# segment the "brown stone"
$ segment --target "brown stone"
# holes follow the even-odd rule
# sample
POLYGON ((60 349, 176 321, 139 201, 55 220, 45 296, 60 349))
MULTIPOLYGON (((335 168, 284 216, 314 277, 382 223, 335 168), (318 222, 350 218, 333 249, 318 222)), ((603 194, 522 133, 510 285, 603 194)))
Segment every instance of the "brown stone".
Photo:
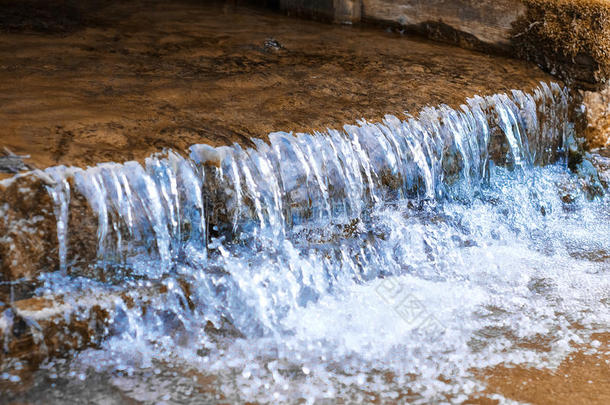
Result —
POLYGON ((593 91, 583 91, 582 101, 586 114, 586 118, 587 126, 584 130, 585 137, 588 148, 592 149, 597 148, 610 147, 610 86, 605 87, 607 88, 597 92, 593 91))
POLYGON ((526 8, 524 4, 517 0, 363 0, 363 16, 366 21, 395 23, 400 26, 418 31, 436 39, 449 40, 449 37, 444 37, 433 26, 444 25, 462 34, 464 38, 471 38, 473 42, 468 47, 496 47, 506 50, 510 49, 512 24, 521 16, 525 14, 526 8))
MULTIPOLYGON (((32 279, 42 272, 58 270, 59 266, 57 223, 52 199, 47 191, 47 187, 53 187, 54 181, 43 172, 37 170, 19 175, 0 182, 0 242, 0 280, 5 281, 27 280, 32 279)), ((69 225, 67 258, 72 272, 77 273, 95 260, 97 249, 97 217, 83 196, 77 192, 72 185, 72 196, 69 207, 69 225)))
POLYGON ((57 242, 56 223, 53 208, 53 203, 46 189, 47 184, 52 184, 52 180, 42 172, 34 171, 0 182, 0 275, 1 281, 11 281, 23 278, 32 278, 39 269, 47 269, 55 267, 57 260, 57 242))
POLYGON ((97 344, 103 335, 103 328, 108 316, 108 311, 112 306, 113 295, 92 298, 91 296, 73 297, 67 303, 62 297, 44 298, 35 297, 18 301, 11 304, 11 308, 0 314, 0 365, 5 357, 16 358, 36 364, 47 357, 61 355, 71 350, 83 348, 97 344))
POLYGON ((70 272, 77 273, 84 270, 96 260, 98 243, 97 238, 98 218, 83 195, 77 192, 76 188, 71 183, 71 197, 69 207, 67 251, 67 259, 70 272))
MULTIPOLYGON (((109 316, 119 302, 131 307, 136 304, 146 306, 151 298, 168 292, 165 285, 160 282, 151 286, 112 292, 94 291, 84 291, 80 294, 74 293, 67 297, 61 295, 29 298, 16 301, 5 307, 0 306, 0 365, 7 358, 17 358, 28 362, 33 366, 49 356, 63 356, 71 350, 77 350, 97 345, 107 334, 109 316)), ((180 279, 179 284, 188 297, 188 283, 180 279)))

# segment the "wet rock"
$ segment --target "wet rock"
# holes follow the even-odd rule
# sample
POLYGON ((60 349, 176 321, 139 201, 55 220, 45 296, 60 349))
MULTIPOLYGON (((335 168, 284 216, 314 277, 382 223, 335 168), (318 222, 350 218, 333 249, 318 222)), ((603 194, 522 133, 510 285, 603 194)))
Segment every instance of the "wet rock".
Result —
POLYGON ((577 172, 579 164, 583 161, 585 152, 583 146, 583 140, 575 138, 573 134, 572 134, 566 138, 566 142, 564 146, 567 154, 568 164, 569 169, 573 171, 573 172, 577 172))
POLYGON ((423 34, 434 39, 458 44, 469 48, 482 49, 494 47, 504 49, 509 49, 511 24, 526 12, 526 8, 522 2, 513 0, 451 0, 363 0, 363 20, 398 25, 405 29, 423 34))
POLYGON ((585 140, 581 138, 575 138, 574 134, 570 134, 566 139, 566 143, 565 148, 567 153, 568 163, 568 168, 573 172, 577 174, 581 181, 583 188, 590 199, 604 194, 604 187, 599 177, 597 168, 592 164, 592 155, 585 151, 584 145, 585 140))
POLYGON ((18 173, 22 171, 29 170, 29 166, 24 163, 23 159, 26 159, 30 157, 29 155, 20 156, 13 153, 7 148, 4 148, 4 156, 0 155, 0 173, 18 173))
POLYGON ((589 198, 591 199, 595 197, 603 196, 604 192, 604 188, 600 180, 597 170, 591 161, 591 155, 587 154, 585 158, 577 165, 575 171, 581 180, 582 181, 582 185, 589 198))
POLYGON ((610 187, 610 149, 606 148, 597 151, 590 154, 590 161, 596 169, 601 184, 607 191, 610 187))
MULTIPOLYGON (((16 359, 25 361, 34 366, 50 356, 64 356, 72 351, 96 346, 117 327, 116 316, 117 311, 138 306, 145 312, 155 299, 171 293, 164 282, 160 281, 153 284, 135 285, 119 290, 110 291, 90 290, 68 295, 57 294, 18 300, 8 303, 0 303, 0 371, 9 362, 16 359)), ((218 333, 232 333, 237 330, 224 317, 219 325, 209 324, 218 333)), ((192 287, 187 280, 177 279, 177 285, 183 295, 188 298, 192 287)))
MULTIPOLYGON (((48 187, 54 187, 55 181, 44 172, 38 170, 22 174, 0 182, 0 244, 0 276, 3 281, 13 281, 21 279, 32 279, 42 272, 58 270, 59 266, 58 236, 54 202, 48 192, 48 187)), ((69 208, 69 223, 67 260, 75 273, 84 268, 95 259, 97 250, 97 217, 92 211, 86 199, 79 192, 73 192, 69 208)), ((72 185, 73 179, 68 180, 72 185)))
POLYGON ((57 261, 57 250, 56 225, 53 207, 53 202, 45 187, 53 182, 44 172, 36 171, 19 175, 7 180, 0 182, 0 276, 3 281, 11 281, 23 278, 33 278, 39 270, 55 268, 57 261))
MULTIPOLYGON (((8 214, 4 217, 3 270, 6 279, 32 278, 41 272, 64 269, 70 273, 105 279, 106 274, 95 266, 98 258, 108 263, 123 263, 128 256, 144 251, 155 251, 164 260, 179 254, 185 242, 206 243, 210 238, 223 237, 227 240, 250 234, 256 224, 281 232, 301 221, 331 216, 332 205, 342 206, 347 215, 358 214, 367 206, 401 197, 433 199, 447 194, 468 197, 489 172, 490 162, 509 167, 554 163, 562 140, 568 131, 566 91, 556 84, 541 84, 532 95, 519 92, 469 99, 460 111, 444 106, 423 109, 418 116, 406 121, 388 115, 382 125, 363 121, 358 125, 346 125, 343 133, 330 130, 325 135, 274 133, 269 135, 271 145, 259 140, 255 149, 193 145, 189 160, 171 151, 149 157, 145 165, 135 162, 104 164, 85 170, 59 166, 3 182, 7 191, 0 198, 8 214), (22 202, 34 198, 39 204, 22 202)), ((588 166, 582 166, 581 148, 571 135, 571 168, 581 172, 595 192, 597 186, 588 166)))
POLYGON ((21 359, 34 366, 49 356, 64 355, 71 350, 80 349, 98 344, 105 335, 104 330, 109 311, 113 305, 114 296, 96 297, 89 296, 73 297, 67 300, 60 296, 49 298, 35 297, 14 302, 0 314, 0 365, 4 364, 7 359, 21 359))
POLYGON ((264 49, 267 51, 278 51, 284 48, 281 43, 273 38, 268 38, 264 43, 264 49))
POLYGON ((69 210, 67 250, 67 260, 72 273, 77 273, 87 268, 95 261, 97 254, 97 239, 98 219, 86 198, 80 193, 76 191, 73 178, 69 180, 72 192, 69 206, 69 210))
POLYGON ((610 147, 610 85, 599 91, 583 91, 581 109, 584 110, 585 127, 583 131, 586 141, 588 149, 610 147))

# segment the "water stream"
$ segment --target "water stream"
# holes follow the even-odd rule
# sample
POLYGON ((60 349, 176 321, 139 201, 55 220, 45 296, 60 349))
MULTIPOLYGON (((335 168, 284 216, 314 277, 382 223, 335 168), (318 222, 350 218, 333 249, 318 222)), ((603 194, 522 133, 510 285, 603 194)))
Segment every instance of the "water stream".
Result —
POLYGON ((532 95, 523 92, 470 99, 461 109, 427 108, 404 121, 388 116, 382 124, 361 123, 321 134, 270 134, 269 143, 254 141, 257 148, 192 146, 188 157, 168 150, 141 163, 103 164, 89 169, 53 168, 48 170, 58 186, 48 189, 55 201, 60 258, 59 271, 44 275, 39 294, 125 293, 113 303, 101 347, 78 352, 68 361, 51 359, 44 364, 25 399, 45 398, 49 403, 85 396, 95 402, 121 402, 124 398, 175 403, 277 401, 363 400, 462 401, 482 386, 472 371, 507 362, 540 366, 557 364, 571 349, 571 343, 589 342, 591 333, 610 331, 610 198, 590 198, 579 179, 566 168, 562 147, 570 133, 566 90, 543 83, 532 95), (108 276, 101 279, 82 276, 68 256, 69 214, 70 198, 77 192, 86 197, 97 220, 97 262, 89 264, 108 276))

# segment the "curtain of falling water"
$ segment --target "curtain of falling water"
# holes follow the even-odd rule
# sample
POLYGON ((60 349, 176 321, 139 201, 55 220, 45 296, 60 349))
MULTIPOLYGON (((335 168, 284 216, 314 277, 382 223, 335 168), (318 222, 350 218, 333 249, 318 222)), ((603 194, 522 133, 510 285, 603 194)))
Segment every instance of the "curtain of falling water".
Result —
POLYGON ((172 151, 146 159, 144 166, 136 162, 102 164, 85 170, 52 168, 47 170, 57 182, 57 186, 48 190, 56 203, 57 223, 61 269, 67 267, 68 213, 71 191, 67 180, 72 177, 78 193, 84 195, 97 217, 98 258, 105 263, 118 263, 138 254, 155 255, 166 268, 188 246, 205 246, 211 233, 225 235, 229 238, 247 234, 251 237, 264 233, 280 239, 295 225, 310 223, 347 223, 378 202, 400 199, 431 200, 446 198, 473 198, 489 173, 490 160, 519 170, 534 165, 543 165, 557 160, 567 132, 567 93, 556 84, 542 84, 530 94, 514 90, 510 96, 474 97, 455 110, 445 106, 423 109, 418 116, 402 120, 388 115, 382 123, 373 124, 366 122, 345 126, 343 131, 329 130, 325 133, 303 134, 274 133, 269 135, 269 144, 255 139, 256 148, 192 146, 188 159, 172 151))

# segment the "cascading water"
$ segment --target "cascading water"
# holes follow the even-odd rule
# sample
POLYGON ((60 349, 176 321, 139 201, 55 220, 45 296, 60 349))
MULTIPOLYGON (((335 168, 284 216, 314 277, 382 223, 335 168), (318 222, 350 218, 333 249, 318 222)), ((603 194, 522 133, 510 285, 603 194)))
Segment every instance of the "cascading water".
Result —
POLYGON ((48 170, 58 186, 48 188, 55 202, 62 272, 46 275, 40 293, 75 292, 82 288, 126 292, 112 307, 102 348, 85 350, 69 363, 51 362, 44 365, 59 385, 74 376, 110 375, 110 384, 134 398, 195 403, 207 394, 232 401, 297 401, 339 397, 345 400, 461 401, 480 387, 471 370, 503 363, 554 364, 570 350, 570 342, 586 341, 593 331, 608 332, 610 292, 610 200, 606 197, 589 200, 575 177, 564 166, 561 150, 570 131, 566 91, 555 85, 542 84, 531 96, 522 92, 470 99, 461 109, 429 108, 404 121, 389 116, 380 124, 363 123, 323 134, 270 134, 269 144, 255 140, 256 148, 192 146, 188 159, 170 151, 140 163, 104 164, 86 170, 53 168, 48 170), (71 268, 66 246, 70 229, 68 212, 71 192, 83 194, 97 218, 97 267, 123 275, 110 281, 87 281, 71 268), (217 384, 211 392, 192 380, 191 375, 212 375, 217 384))
POLYGON ((555 84, 550 87, 543 83, 533 96, 514 90, 512 99, 505 95, 470 99, 459 112, 446 106, 423 109, 418 117, 403 121, 389 115, 381 124, 361 123, 357 126, 345 126, 345 132, 329 130, 326 134, 302 134, 274 133, 269 135, 270 145, 255 139, 257 148, 245 150, 238 146, 214 148, 204 145, 192 146, 189 159, 172 152, 148 158, 143 166, 136 162, 102 164, 86 170, 69 168, 62 175, 57 167, 47 170, 59 185, 50 191, 57 204, 61 262, 65 264, 66 215, 70 190, 66 178, 73 178, 77 190, 85 196, 98 218, 98 257, 105 262, 116 262, 139 253, 138 247, 145 247, 147 255, 153 250, 164 267, 169 268, 171 259, 179 256, 185 244, 205 245, 210 235, 206 226, 211 223, 214 231, 229 231, 232 237, 285 236, 287 231, 301 224, 323 226, 332 223, 347 223, 366 214, 365 210, 379 203, 404 199, 435 200, 447 198, 471 198, 478 193, 482 181, 488 177, 491 145, 496 149, 494 158, 507 166, 522 169, 554 162, 567 131, 567 94, 555 84))

